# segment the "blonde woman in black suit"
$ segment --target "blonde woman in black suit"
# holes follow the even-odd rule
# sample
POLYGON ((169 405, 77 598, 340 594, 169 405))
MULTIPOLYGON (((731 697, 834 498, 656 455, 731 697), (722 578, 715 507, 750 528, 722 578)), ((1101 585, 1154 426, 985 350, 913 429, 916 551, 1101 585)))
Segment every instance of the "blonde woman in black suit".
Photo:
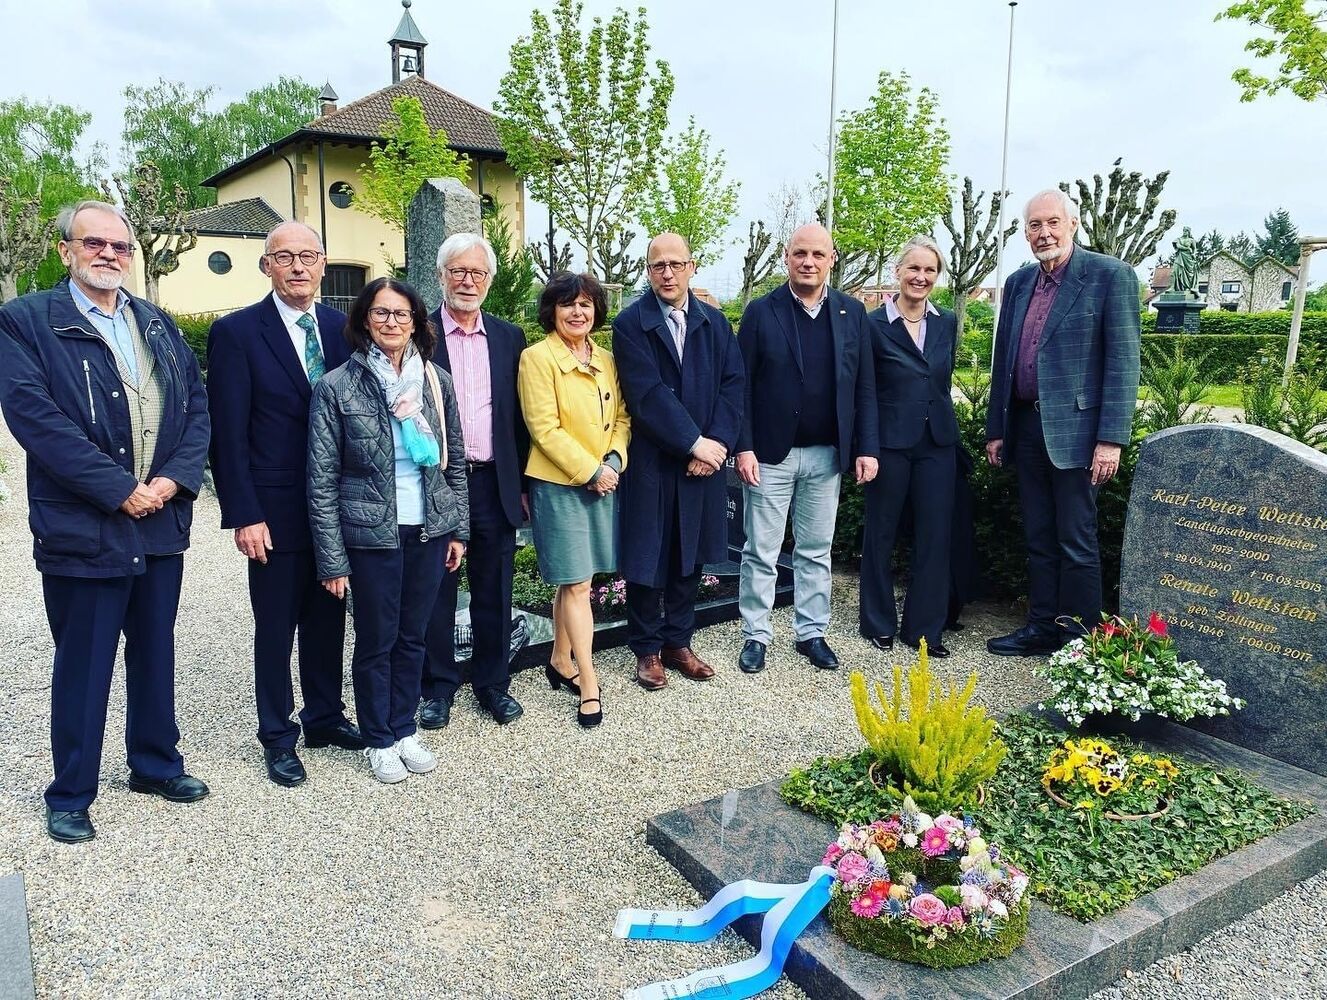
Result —
POLYGON ((904 245, 896 270, 900 291, 869 315, 879 416, 880 466, 877 478, 865 486, 866 516, 860 588, 860 631, 878 649, 891 650, 896 636, 915 649, 924 636, 931 656, 949 655, 941 640, 948 605, 951 525, 956 472, 955 451, 959 433, 950 395, 957 336, 955 314, 937 307, 928 299, 944 266, 938 246, 927 236, 915 236, 904 245), (891 564, 897 529, 905 507, 911 512, 915 533, 909 585, 899 628, 891 564))

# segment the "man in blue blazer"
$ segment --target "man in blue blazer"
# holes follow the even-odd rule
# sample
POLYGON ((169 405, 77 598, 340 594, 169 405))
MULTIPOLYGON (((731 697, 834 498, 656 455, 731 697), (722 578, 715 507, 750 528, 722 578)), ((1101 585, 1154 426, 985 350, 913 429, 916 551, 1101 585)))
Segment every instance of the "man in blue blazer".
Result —
POLYGON ((623 310, 613 322, 613 350, 623 395, 634 422, 627 465, 620 487, 620 571, 626 582, 629 646, 637 657, 636 680, 649 691, 666 685, 665 666, 696 682, 710 679, 715 671, 691 649, 695 606, 704 564, 726 558, 726 483, 721 471, 737 439, 743 413, 744 362, 726 317, 688 291, 695 266, 687 241, 676 233, 662 233, 647 246, 646 267, 651 291, 623 310))
POLYGON ((1015 465, 1022 509, 1029 567, 1027 624, 1010 634, 988 640, 988 651, 1001 655, 1032 655, 1049 652, 1101 621, 1102 589, 1097 529, 1096 491, 1118 472, 1122 449, 1130 439, 1140 377, 1140 318, 1137 276, 1123 261, 1076 246, 1078 207, 1059 189, 1040 192, 1025 207, 1025 234, 1037 262, 1020 269, 1006 281, 995 342, 991 391, 986 430, 988 463, 1015 465))
POLYGON ((307 505, 308 417, 313 383, 349 359, 342 312, 316 303, 326 259, 318 232, 300 222, 285 222, 268 234, 260 266, 271 282, 273 292, 255 304, 216 320, 208 339, 208 395, 213 416, 212 467, 224 528, 234 529, 235 547, 248 558, 249 587, 254 620, 254 666, 258 729, 270 781, 289 788, 303 782, 307 774, 294 748, 301 729, 291 720, 294 704, 290 665, 294 635, 299 633, 299 672, 303 706, 300 715, 306 747, 364 748, 358 729, 347 720, 341 695, 345 605, 320 585, 315 568, 307 505))
POLYGON ((738 666, 751 674, 764 668, 777 576, 777 562, 791 505, 793 520, 794 629, 797 651, 823 670, 837 668, 838 659, 823 637, 830 617, 831 553, 841 474, 851 470, 860 484, 873 480, 878 468, 878 417, 870 334, 863 304, 827 285, 836 255, 828 231, 812 223, 795 231, 784 253, 790 281, 748 305, 739 328, 739 341, 746 366, 743 422, 737 445, 736 470, 744 485, 744 523, 746 539, 742 557, 739 598, 745 641, 738 666))
MULTIPOLYGON (((452 375, 464 438, 470 514, 470 536, 465 556, 473 640, 468 676, 477 701, 500 724, 512 723, 524 713, 521 704, 509 694, 511 611, 516 531, 524 521, 523 477, 529 439, 516 394, 517 369, 525 341, 522 329, 481 309, 499 264, 489 242, 477 234, 463 233, 450 236, 439 248, 436 267, 444 301, 431 316, 438 340, 432 359, 452 375)), ((464 680, 454 656, 455 618, 460 570, 445 574, 428 628, 419 725, 426 730, 447 726, 454 697, 464 680)))

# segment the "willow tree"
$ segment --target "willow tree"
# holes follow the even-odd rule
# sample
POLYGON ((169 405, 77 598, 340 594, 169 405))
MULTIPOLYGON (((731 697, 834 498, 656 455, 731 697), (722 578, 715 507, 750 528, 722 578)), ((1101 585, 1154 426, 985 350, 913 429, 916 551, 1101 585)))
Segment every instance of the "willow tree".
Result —
POLYGON ((537 9, 531 13, 531 31, 511 45, 509 70, 501 80, 495 108, 499 115, 498 130, 509 161, 535 199, 550 206, 555 222, 570 235, 592 269, 600 266, 600 234, 623 232, 637 219, 644 195, 656 175, 675 81, 665 60, 650 61, 645 7, 638 8, 634 17, 620 7, 607 22, 596 16, 587 32, 581 28, 583 4, 574 0, 556 0, 551 20, 537 9))

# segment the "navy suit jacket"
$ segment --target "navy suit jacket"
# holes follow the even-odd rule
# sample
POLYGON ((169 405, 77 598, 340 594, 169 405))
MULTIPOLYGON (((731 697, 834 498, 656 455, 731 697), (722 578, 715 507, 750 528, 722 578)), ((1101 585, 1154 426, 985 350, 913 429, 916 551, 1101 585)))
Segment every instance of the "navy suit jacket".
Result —
MULTIPOLYGON (((786 283, 770 293, 750 302, 739 325, 738 337, 746 367, 744 418, 736 451, 754 451, 760 463, 781 463, 791 450, 798 423, 803 389, 803 363, 794 309, 800 309, 786 283)), ((879 449, 877 404, 870 335, 865 309, 859 301, 831 288, 822 308, 827 309, 835 359, 838 444, 841 472, 852 469, 856 456, 876 457, 879 449)))
MULTIPOLYGON (((1038 395, 1047 453, 1055 466, 1062 469, 1089 467, 1096 443, 1129 444, 1140 378, 1140 318, 1137 277, 1129 266, 1113 257, 1092 252, 1080 246, 1073 250, 1063 279, 1042 332, 1037 354, 1038 395)), ((1012 274, 1006 282, 995 340, 993 370, 986 432, 987 440, 1003 439, 1004 462, 1013 462, 1012 427, 1008 418, 1019 345, 1039 266, 1031 263, 1012 274)))
MULTIPOLYGON (((266 521, 275 551, 311 549, 306 483, 311 386, 287 329, 270 294, 257 303, 216 320, 209 332, 207 386, 213 428, 211 451, 213 475, 222 515, 221 528, 237 528, 266 521)), ((327 372, 347 362, 351 352, 343 334, 346 317, 342 312, 317 303, 316 318, 327 372)))
POLYGON ((958 439, 958 430, 950 393, 956 344, 956 317, 948 309, 927 317, 925 349, 919 351, 901 318, 891 323, 882 307, 870 313, 876 391, 878 398, 880 448, 907 450, 920 441, 928 425, 934 442, 941 446, 955 444, 958 439))
POLYGON ((619 313, 613 324, 613 354, 633 430, 618 500, 621 537, 619 568, 625 580, 657 588, 665 585, 659 574, 661 552, 669 537, 675 497, 679 522, 682 572, 687 576, 702 564, 727 558, 726 468, 708 476, 686 476, 692 446, 701 435, 719 441, 732 453, 742 420, 744 368, 739 345, 724 314, 689 294, 683 358, 679 360, 674 339, 652 290, 619 313))
MULTIPOLYGON (((520 354, 525 349, 525 337, 521 328, 484 311, 482 315, 488 346, 492 407, 493 453, 503 513, 512 528, 519 528, 525 520, 520 499, 523 489, 523 472, 529 448, 529 438, 517 397, 516 385, 520 354)), ((451 369, 439 306, 430 316, 438 339, 432 360, 452 375, 458 398, 465 390, 451 369)))

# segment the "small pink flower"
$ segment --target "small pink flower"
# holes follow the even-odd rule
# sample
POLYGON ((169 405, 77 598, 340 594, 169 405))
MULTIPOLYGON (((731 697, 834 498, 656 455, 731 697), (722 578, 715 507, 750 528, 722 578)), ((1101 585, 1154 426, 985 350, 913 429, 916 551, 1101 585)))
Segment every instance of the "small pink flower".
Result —
POLYGON ((924 926, 937 926, 947 922, 949 909, 942 900, 930 893, 924 893, 913 898, 909 905, 909 914, 924 926))
POLYGON ((949 832, 958 831, 963 831, 963 824, 962 820, 947 814, 943 814, 935 819, 935 825, 949 832))
POLYGON ((989 897, 979 886, 963 884, 959 886, 963 908, 975 912, 985 910, 989 902, 989 897))
POLYGON ((851 885, 857 883, 867 876, 870 867, 868 861, 861 855, 854 852, 848 852, 839 860, 837 868, 838 877, 844 884, 851 885))
POLYGON ((878 916, 885 904, 885 897, 875 892, 871 889, 867 889, 851 901, 850 907, 853 914, 860 917, 872 918, 878 916))
POLYGON ((949 838, 946 830, 938 826, 933 826, 924 833, 921 840, 921 849, 926 856, 934 857, 942 855, 949 850, 949 838))
POLYGON ((962 927, 966 921, 961 907, 955 906, 948 909, 946 917, 946 922, 952 927, 962 927))
POLYGON ((822 865, 832 866, 844 855, 844 850, 840 847, 838 843, 830 843, 827 848, 821 862, 822 865))

